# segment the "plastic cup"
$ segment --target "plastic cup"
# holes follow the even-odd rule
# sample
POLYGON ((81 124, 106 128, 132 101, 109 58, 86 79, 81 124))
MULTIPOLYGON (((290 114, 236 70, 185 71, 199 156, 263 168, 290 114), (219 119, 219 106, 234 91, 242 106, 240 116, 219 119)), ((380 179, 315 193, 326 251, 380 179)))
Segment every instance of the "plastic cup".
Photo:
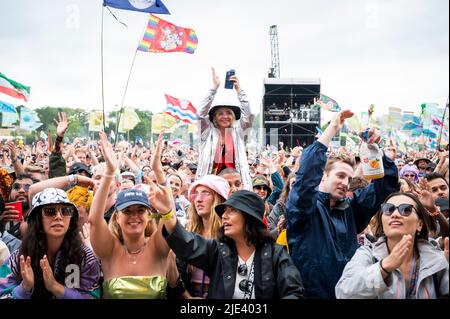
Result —
POLYGON ((21 201, 18 201, 14 202, 6 203, 5 207, 6 206, 11 206, 15 208, 13 209, 19 211, 19 220, 21 221, 23 220, 22 203, 21 201))

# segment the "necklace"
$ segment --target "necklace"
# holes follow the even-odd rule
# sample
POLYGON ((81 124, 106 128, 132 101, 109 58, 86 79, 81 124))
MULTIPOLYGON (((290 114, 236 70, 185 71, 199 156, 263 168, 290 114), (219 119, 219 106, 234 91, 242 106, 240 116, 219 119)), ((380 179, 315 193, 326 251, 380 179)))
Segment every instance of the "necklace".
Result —
POLYGON ((124 243, 123 246, 125 250, 129 255, 131 259, 133 264, 135 265, 137 263, 136 258, 137 260, 137 255, 141 253, 144 249, 147 243, 147 237, 144 242, 143 246, 138 249, 134 251, 130 251, 126 246, 124 243))

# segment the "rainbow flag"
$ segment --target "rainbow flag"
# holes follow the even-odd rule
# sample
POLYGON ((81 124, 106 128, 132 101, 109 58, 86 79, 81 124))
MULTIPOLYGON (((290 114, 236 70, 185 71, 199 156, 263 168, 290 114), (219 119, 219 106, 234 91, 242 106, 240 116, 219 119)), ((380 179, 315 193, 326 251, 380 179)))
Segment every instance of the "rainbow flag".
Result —
POLYGON ((147 27, 142 39, 137 49, 138 50, 146 52, 162 53, 171 52, 184 52, 192 54, 197 49, 198 39, 196 33, 194 30, 177 26, 150 13, 147 27))

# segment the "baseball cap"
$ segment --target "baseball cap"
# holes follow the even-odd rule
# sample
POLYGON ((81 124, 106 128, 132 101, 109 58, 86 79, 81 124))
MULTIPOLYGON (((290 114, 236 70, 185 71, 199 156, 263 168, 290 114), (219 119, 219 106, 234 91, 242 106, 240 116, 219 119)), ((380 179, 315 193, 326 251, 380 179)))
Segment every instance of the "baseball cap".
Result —
POLYGON ((74 174, 76 174, 81 172, 85 172, 90 176, 88 177, 92 177, 92 173, 88 166, 83 163, 79 162, 75 162, 77 163, 72 164, 69 170, 69 175, 74 174))
POLYGON ((137 189, 128 189, 122 191, 118 193, 115 206, 116 210, 120 211, 130 206, 135 205, 142 205, 148 208, 151 208, 148 198, 146 194, 143 190, 137 189))

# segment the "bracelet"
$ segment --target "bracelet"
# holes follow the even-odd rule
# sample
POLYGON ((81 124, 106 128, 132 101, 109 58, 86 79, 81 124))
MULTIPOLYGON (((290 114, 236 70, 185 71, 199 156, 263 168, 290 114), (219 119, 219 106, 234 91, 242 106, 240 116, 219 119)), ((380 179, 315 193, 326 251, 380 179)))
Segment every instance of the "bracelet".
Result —
POLYGON ((69 187, 71 187, 71 188, 77 185, 77 179, 76 175, 70 174, 72 175, 67 176, 69 177, 69 187))
POLYGON ((382 263, 384 259, 381 259, 380 262, 380 267, 385 273, 389 275, 391 272, 389 272, 383 267, 382 263))
POLYGON ((157 213, 149 213, 149 217, 152 219, 156 219, 160 217, 161 216, 157 213))
POLYGON ((168 220, 172 217, 173 213, 173 212, 171 209, 168 213, 164 214, 162 214, 160 215, 162 220, 168 220))

